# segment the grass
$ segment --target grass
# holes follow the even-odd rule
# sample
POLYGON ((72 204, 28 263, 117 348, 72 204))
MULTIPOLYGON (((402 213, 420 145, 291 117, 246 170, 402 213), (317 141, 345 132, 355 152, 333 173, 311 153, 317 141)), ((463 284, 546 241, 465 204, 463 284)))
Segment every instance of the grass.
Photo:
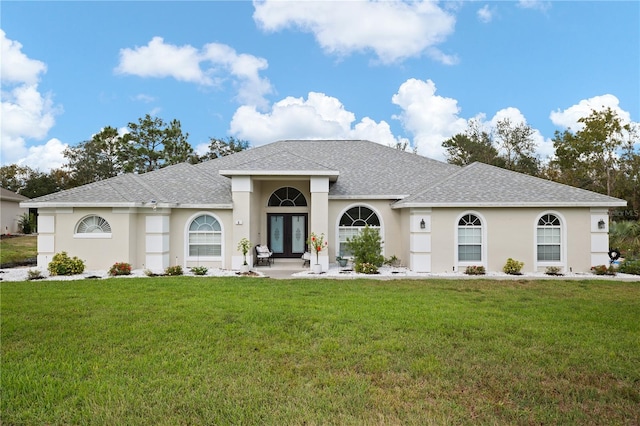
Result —
POLYGON ((26 261, 26 260, 36 258, 37 254, 37 236, 33 235, 27 235, 29 236, 24 236, 8 238, 2 238, 0 241, 0 264, 4 265, 5 264, 18 263, 26 261))
POLYGON ((1 424, 160 424, 360 424, 640 424, 640 284, 626 282, 590 281, 390 280, 279 280, 244 278, 165 277, 161 278, 1 283, 2 391, 1 424))

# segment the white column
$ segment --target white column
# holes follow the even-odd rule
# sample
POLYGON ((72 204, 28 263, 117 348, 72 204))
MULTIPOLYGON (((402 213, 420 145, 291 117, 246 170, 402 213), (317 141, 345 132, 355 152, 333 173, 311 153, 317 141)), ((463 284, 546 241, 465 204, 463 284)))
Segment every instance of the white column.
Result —
POLYGON ((37 266, 42 269, 46 269, 53 256, 55 253, 55 211, 47 209, 39 209, 38 220, 37 253, 37 266))
POLYGON ((431 254, 432 250, 431 245, 431 208, 427 209, 411 209, 410 214, 410 260, 409 265, 410 269, 416 272, 431 272, 431 254))
POLYGON ((608 210, 601 208, 591 208, 591 222, 590 226, 591 230, 591 265, 609 265, 610 259, 608 255, 609 249, 609 237, 608 233, 609 229, 608 210))
POLYGON ((251 241, 251 195, 253 191, 253 182, 250 176, 232 176, 233 219, 233 240, 231 250, 231 269, 240 269, 243 264, 244 260, 243 254, 237 250, 237 245, 242 238, 246 238, 252 242, 251 249, 247 254, 247 263, 253 266, 253 247, 259 242, 255 241, 251 241))
MULTIPOLYGON (((310 220, 310 224, 309 233, 313 232, 317 235, 324 234, 326 242, 329 234, 328 219, 328 204, 329 178, 325 176, 313 176, 310 180, 311 201, 310 220)), ((318 257, 318 262, 322 267, 322 271, 327 271, 329 267, 329 260, 328 251, 321 251, 318 257)), ((311 251, 311 263, 314 264, 316 259, 316 253, 311 251)), ((328 241, 329 244, 338 244, 338 241, 328 241)))
POLYGON ((145 219, 145 268, 157 273, 162 272, 170 265, 170 217, 167 215, 147 215, 145 219))

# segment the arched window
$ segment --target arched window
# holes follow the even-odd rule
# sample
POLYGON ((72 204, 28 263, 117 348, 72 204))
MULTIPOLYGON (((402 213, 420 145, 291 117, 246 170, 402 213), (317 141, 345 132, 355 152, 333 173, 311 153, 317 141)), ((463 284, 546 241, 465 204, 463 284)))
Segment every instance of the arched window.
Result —
POLYGON ((275 207, 284 207, 288 206, 297 207, 302 207, 307 206, 307 202, 305 197, 300 191, 295 188, 289 187, 283 187, 273 192, 268 201, 268 206, 275 207))
POLYGON ((112 232, 110 224, 103 218, 99 216, 95 215, 91 215, 84 218, 77 224, 75 232, 77 234, 109 234, 112 232))
POLYGON ((339 223, 338 237, 339 243, 339 251, 337 254, 341 256, 350 256, 351 254, 347 248, 347 239, 351 238, 359 234, 364 227, 367 226, 380 229, 380 221, 376 213, 371 209, 365 206, 354 206, 345 211, 341 217, 339 223))
POLYGON ((482 262, 482 245, 483 233, 481 220, 475 214, 466 214, 460 218, 458 224, 458 262, 482 262))
POLYGON ((536 237, 537 245, 537 260, 540 262, 561 262, 561 234, 561 221, 555 214, 545 214, 538 220, 537 227, 537 233, 536 237))
POLYGON ((219 257, 222 253, 222 231, 220 223, 213 216, 207 215, 201 215, 193 219, 188 229, 188 233, 189 257, 219 257))

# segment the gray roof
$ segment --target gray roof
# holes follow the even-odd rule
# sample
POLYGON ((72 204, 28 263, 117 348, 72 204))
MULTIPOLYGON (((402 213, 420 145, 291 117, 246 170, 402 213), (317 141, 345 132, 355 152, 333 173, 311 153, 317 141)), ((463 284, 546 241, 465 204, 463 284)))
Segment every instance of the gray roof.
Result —
POLYGON ((5 188, 0 187, 0 200, 9 201, 22 201, 29 200, 29 198, 23 195, 16 193, 5 188))
POLYGON ((395 203, 394 207, 429 206, 514 206, 518 207, 535 206, 626 206, 626 201, 589 191, 477 162, 465 167, 441 181, 428 186, 425 190, 395 203))
POLYGON ((231 180, 228 176, 236 174, 271 175, 324 175, 330 178, 329 199, 386 199, 395 202, 394 207, 462 205, 542 205, 621 206, 627 204, 622 200, 478 163, 462 168, 372 142, 359 140, 286 140, 272 143, 195 165, 183 163, 140 175, 127 174, 23 202, 24 206, 43 207, 66 206, 143 206, 156 199, 158 207, 187 207, 232 208, 231 180))

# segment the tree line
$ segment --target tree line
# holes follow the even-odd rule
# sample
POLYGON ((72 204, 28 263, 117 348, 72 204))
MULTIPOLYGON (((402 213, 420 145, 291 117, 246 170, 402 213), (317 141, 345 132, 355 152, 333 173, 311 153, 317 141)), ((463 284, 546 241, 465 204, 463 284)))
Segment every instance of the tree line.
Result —
POLYGON ((611 211, 616 219, 640 219, 640 161, 639 130, 633 122, 625 124, 619 115, 609 107, 601 111, 592 110, 588 116, 579 119, 581 130, 555 131, 553 139, 554 155, 544 163, 535 151, 534 130, 524 122, 516 124, 507 119, 499 120, 492 131, 485 130, 478 121, 471 120, 463 133, 457 134, 443 142, 448 163, 464 166, 477 161, 543 178, 626 200, 629 206, 611 211))
MULTIPOLYGON (((499 120, 492 130, 486 130, 478 120, 470 120, 466 130, 442 142, 448 163, 464 166, 476 161, 543 178, 627 200, 628 207, 612 213, 624 219, 637 219, 640 214, 640 152, 638 146, 639 129, 632 123, 625 123, 614 110, 609 108, 599 111, 593 110, 589 115, 578 120, 581 125, 581 130, 556 131, 553 139, 554 155, 544 162, 536 152, 535 131, 527 123, 515 123, 508 119, 499 120)), ((61 168, 45 173, 29 167, 14 164, 0 167, 0 186, 31 198, 105 179, 129 172, 144 173, 182 162, 197 163, 249 149, 249 142, 232 138, 225 139, 211 138, 208 150, 204 155, 197 155, 188 141, 188 133, 183 132, 179 121, 175 119, 167 123, 161 118, 146 116, 128 124, 128 133, 122 135, 113 127, 107 126, 90 139, 63 151, 66 162, 61 168)), ((406 150, 407 145, 394 148, 406 150)))
POLYGON ((129 132, 121 135, 115 127, 107 126, 89 140, 80 143, 63 151, 65 162, 63 166, 46 173, 30 167, 14 164, 0 167, 0 186, 28 197, 32 198, 106 179, 125 173, 144 173, 171 165, 186 162, 194 164, 238 152, 250 148, 249 142, 231 137, 226 139, 210 138, 208 150, 204 155, 197 155, 188 141, 188 133, 183 132, 180 121, 175 119, 167 123, 162 118, 147 116, 127 125, 129 132))

